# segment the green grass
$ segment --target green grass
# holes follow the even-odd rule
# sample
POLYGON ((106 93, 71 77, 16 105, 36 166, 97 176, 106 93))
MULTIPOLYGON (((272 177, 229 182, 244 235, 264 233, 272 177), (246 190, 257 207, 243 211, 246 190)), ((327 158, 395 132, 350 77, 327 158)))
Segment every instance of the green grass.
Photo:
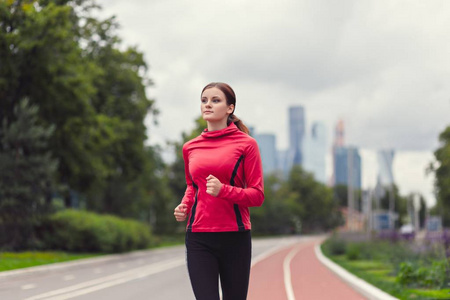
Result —
POLYGON ((426 297, 423 299, 450 299, 450 289, 434 290, 426 290, 414 289, 410 289, 411 293, 413 293, 422 297, 426 297))
POLYGON ((395 274, 396 272, 396 266, 391 263, 385 261, 371 260, 348 260, 346 255, 332 255, 327 251, 326 247, 322 247, 323 254, 339 265, 355 275, 393 296, 403 300, 420 300, 443 299, 450 299, 450 289, 433 290, 427 289, 414 289, 402 286, 401 284, 397 282, 395 274))
POLYGON ((101 255, 102 254, 73 254, 62 252, 35 252, 32 251, 28 252, 4 252, 0 253, 0 271, 4 271, 17 269, 36 266, 60 262, 70 261, 84 258, 93 257, 101 255))
MULTIPOLYGON (((43 252, 31 251, 26 252, 0 252, 0 272, 5 271, 37 266, 61 262, 71 261, 81 259, 99 256, 106 254, 98 253, 84 254, 61 252, 63 251, 47 251, 43 252)), ((184 234, 177 235, 157 236, 157 244, 150 248, 161 248, 184 244, 184 234)))

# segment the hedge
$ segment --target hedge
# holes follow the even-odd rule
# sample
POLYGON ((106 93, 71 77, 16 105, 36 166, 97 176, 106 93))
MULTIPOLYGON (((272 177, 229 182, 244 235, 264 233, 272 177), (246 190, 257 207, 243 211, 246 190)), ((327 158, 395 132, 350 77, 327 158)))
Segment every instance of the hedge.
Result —
POLYGON ((154 239, 151 234, 149 226, 143 223, 134 220, 124 219, 110 215, 101 215, 91 212, 68 209, 53 214, 44 222, 41 231, 45 248, 57 250, 61 250, 73 252, 103 252, 107 253, 122 252, 150 247, 154 243, 154 239))

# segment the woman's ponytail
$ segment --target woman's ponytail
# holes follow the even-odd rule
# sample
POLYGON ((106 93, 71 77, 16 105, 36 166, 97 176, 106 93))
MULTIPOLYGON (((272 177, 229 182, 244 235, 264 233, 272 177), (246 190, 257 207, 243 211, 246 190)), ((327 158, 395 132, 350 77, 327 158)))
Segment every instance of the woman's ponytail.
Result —
POLYGON ((246 126, 236 115, 232 114, 230 114, 228 118, 228 126, 231 122, 235 123, 235 124, 239 130, 247 134, 249 134, 249 130, 246 126))

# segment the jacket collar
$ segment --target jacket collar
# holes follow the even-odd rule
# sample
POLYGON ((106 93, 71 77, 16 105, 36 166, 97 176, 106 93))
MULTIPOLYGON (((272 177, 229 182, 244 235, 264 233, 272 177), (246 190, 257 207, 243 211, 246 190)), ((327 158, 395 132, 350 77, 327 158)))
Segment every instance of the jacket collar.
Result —
POLYGON ((207 127, 206 130, 205 128, 201 135, 206 138, 214 138, 224 136, 235 132, 239 130, 235 124, 236 123, 231 122, 226 128, 220 130, 208 131, 207 127))

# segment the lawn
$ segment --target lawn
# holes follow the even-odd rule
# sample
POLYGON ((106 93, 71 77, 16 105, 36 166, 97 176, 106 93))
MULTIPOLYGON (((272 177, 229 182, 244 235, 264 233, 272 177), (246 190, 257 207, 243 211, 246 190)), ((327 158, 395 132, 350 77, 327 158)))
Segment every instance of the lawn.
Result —
POLYGON ((0 252, 0 271, 4 271, 17 269, 36 266, 60 262, 70 261, 85 258, 98 256, 101 254, 73 254, 62 252, 38 252, 31 251, 27 252, 0 252))

